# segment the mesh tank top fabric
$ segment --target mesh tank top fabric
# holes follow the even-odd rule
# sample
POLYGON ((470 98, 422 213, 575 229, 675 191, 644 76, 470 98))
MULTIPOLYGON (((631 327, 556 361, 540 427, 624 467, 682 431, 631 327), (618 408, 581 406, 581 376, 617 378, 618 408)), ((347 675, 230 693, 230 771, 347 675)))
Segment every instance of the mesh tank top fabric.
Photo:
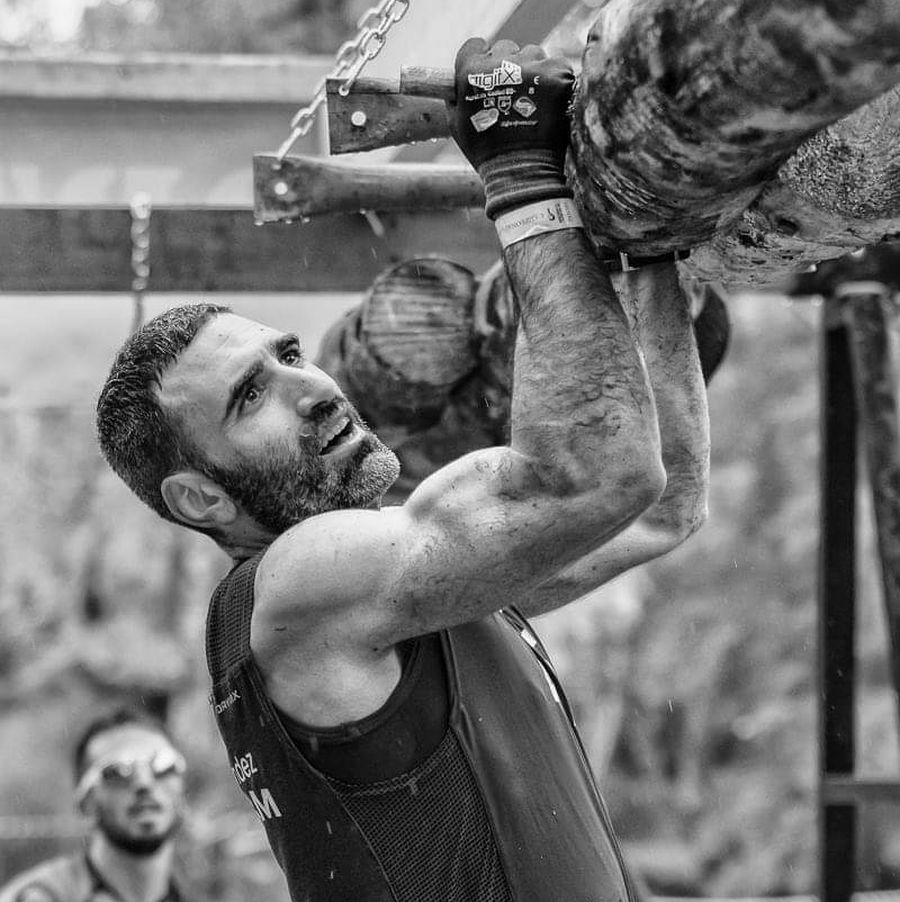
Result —
POLYGON ((454 733, 449 729, 440 745, 426 761, 406 774, 390 780, 361 786, 328 779, 347 809, 366 835, 389 880, 398 902, 513 902, 478 788, 454 733))
POLYGON ((239 564, 214 591, 208 613, 206 636, 206 653, 209 672, 214 681, 222 677, 233 667, 245 660, 250 648, 250 632, 253 584, 257 567, 262 553, 239 564))

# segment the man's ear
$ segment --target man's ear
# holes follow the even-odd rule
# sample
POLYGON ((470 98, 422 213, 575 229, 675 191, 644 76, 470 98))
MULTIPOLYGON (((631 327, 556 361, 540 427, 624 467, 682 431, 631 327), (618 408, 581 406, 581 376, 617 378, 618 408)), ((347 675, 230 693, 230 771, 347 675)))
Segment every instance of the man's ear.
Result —
POLYGON ((166 476, 161 485, 161 494, 168 508, 175 518, 187 525, 204 529, 227 526, 236 519, 238 512, 236 506, 224 489, 210 479, 194 471, 182 471, 166 476))
POLYGON ((93 819, 96 808, 96 802, 92 788, 79 798, 76 799, 76 807, 80 815, 86 818, 93 819))

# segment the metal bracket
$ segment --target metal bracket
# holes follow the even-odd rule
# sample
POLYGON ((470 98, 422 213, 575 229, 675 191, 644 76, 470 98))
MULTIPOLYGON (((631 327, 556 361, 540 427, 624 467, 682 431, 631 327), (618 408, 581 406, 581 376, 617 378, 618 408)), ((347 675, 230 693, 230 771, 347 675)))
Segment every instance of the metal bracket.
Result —
POLYGON ((449 137, 450 133, 444 101, 409 93, 405 84, 402 92, 398 83, 387 79, 358 78, 348 91, 342 91, 343 79, 329 79, 326 83, 326 98, 330 152, 334 154, 350 153, 449 137))
POLYGON ((481 208, 484 204, 483 186, 477 174, 468 167, 431 164, 399 163, 359 165, 313 157, 289 156, 280 161, 274 153, 254 155, 254 174, 255 218, 258 223, 301 220, 317 215, 343 213, 444 210, 464 207, 481 208))

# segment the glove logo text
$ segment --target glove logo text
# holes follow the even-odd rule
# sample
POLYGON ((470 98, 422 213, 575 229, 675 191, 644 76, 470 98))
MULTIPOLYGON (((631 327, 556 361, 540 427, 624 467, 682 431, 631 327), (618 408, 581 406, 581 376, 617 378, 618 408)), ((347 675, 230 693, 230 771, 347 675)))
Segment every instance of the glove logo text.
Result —
POLYGON ((522 71, 521 66, 507 60, 502 60, 499 66, 490 72, 478 73, 472 73, 468 75, 469 84, 485 91, 490 91, 501 86, 522 84, 522 71))

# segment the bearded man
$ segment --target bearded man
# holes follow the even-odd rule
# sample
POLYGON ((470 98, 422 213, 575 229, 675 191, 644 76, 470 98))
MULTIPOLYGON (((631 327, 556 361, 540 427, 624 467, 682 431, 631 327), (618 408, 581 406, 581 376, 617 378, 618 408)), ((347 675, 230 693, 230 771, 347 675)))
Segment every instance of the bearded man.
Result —
POLYGON ((96 902, 112 899, 122 902, 187 902, 189 897, 173 875, 174 840, 183 818, 185 760, 158 722, 125 709, 102 716, 87 725, 77 743, 74 752, 75 802, 90 826, 83 851, 43 863, 18 876, 0 892, 0 902, 96 902))
POLYGON ((526 619, 580 597, 626 570, 669 551, 697 529, 705 514, 708 456, 706 397, 687 304, 670 258, 621 275, 616 296, 606 264, 587 241, 563 173, 572 69, 535 48, 471 39, 456 55, 456 100, 448 109, 456 142, 480 175, 519 308, 508 445, 472 451, 427 477, 401 506, 380 505, 398 472, 397 458, 363 422, 334 380, 309 362, 299 339, 210 304, 176 308, 150 322, 121 350, 98 402, 98 433, 111 467, 161 516, 209 535, 234 561, 212 598, 207 625, 207 659, 213 685, 212 704, 234 776, 262 822, 295 902, 538 902, 627 899, 633 892, 613 830, 551 664, 526 619))

